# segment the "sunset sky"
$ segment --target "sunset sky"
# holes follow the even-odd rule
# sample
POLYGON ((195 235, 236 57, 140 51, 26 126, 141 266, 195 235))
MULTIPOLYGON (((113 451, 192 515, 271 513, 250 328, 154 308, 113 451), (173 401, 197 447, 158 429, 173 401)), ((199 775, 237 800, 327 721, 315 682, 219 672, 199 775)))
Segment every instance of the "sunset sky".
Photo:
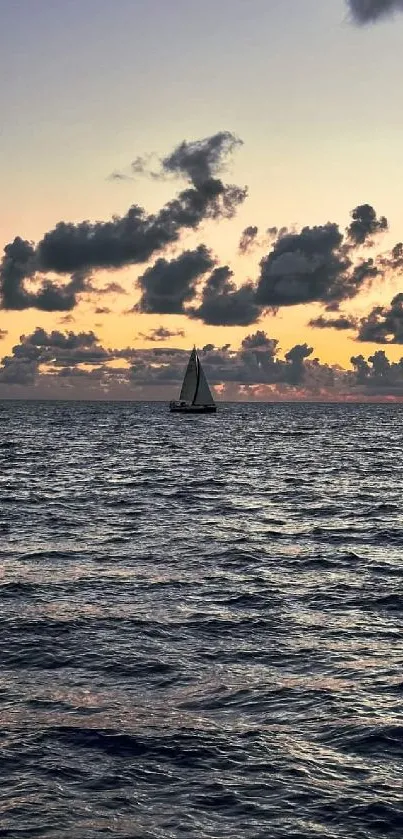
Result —
POLYGON ((231 399, 312 398, 403 398, 403 248, 396 247, 403 239, 403 94, 401 86, 402 0, 88 0, 0 0, 0 100, 2 119, 0 138, 0 231, 5 252, 0 275, 0 397, 176 398, 188 351, 196 342, 218 397, 231 399))

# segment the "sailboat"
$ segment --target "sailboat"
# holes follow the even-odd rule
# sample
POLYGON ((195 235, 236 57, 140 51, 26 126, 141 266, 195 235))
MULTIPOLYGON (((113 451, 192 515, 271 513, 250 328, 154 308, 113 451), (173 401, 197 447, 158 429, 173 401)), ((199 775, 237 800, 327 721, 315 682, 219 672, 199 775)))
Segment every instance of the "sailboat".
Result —
POLYGON ((216 412, 216 406, 212 395, 203 369, 195 347, 191 352, 178 401, 171 401, 169 407, 171 412, 186 413, 211 413, 216 412))

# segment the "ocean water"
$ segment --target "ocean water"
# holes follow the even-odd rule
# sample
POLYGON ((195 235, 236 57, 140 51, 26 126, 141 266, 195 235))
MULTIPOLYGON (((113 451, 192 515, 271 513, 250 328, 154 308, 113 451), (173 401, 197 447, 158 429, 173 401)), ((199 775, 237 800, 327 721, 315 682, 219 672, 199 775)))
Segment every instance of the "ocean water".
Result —
POLYGON ((161 404, 30 403, 2 402, 0 410, 0 836, 93 839, 97 837, 287 839, 360 839, 403 836, 403 514, 403 405, 223 405, 216 416, 171 416, 161 404))

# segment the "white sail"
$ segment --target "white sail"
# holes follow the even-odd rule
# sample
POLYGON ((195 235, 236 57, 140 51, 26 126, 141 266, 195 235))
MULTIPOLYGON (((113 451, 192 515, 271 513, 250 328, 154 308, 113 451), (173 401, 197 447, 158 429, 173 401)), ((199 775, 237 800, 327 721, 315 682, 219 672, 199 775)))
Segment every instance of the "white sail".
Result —
POLYGON ((180 400, 186 402, 193 403, 193 400, 196 393, 198 377, 198 361, 196 351, 194 347, 190 356, 180 394, 180 400))
POLYGON ((198 361, 199 367, 198 386, 195 395, 193 404, 198 405, 215 405, 214 400, 212 395, 205 375, 199 359, 198 361))

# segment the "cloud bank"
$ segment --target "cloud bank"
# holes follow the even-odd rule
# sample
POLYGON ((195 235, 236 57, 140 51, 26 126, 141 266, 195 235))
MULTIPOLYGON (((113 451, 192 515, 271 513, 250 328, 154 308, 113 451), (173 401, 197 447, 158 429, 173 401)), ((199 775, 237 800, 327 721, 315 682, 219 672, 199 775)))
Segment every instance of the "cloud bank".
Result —
MULTIPOLYGON (((188 358, 188 351, 173 347, 131 348, 115 349, 102 346, 94 332, 47 332, 38 326, 32 333, 22 336, 9 355, 5 356, 0 367, 0 395, 18 395, 42 398, 77 398, 170 399, 179 390, 188 358)), ((278 341, 261 329, 247 335, 237 350, 227 344, 219 348, 209 343, 200 351, 209 381, 220 399, 330 399, 403 398, 403 359, 391 364, 382 349, 367 358, 359 354, 351 358, 352 369, 348 370, 322 363, 315 357, 313 348, 304 343, 294 345, 287 352, 281 351, 278 341)), ((155 341, 168 339, 163 329, 156 329, 155 341)))

